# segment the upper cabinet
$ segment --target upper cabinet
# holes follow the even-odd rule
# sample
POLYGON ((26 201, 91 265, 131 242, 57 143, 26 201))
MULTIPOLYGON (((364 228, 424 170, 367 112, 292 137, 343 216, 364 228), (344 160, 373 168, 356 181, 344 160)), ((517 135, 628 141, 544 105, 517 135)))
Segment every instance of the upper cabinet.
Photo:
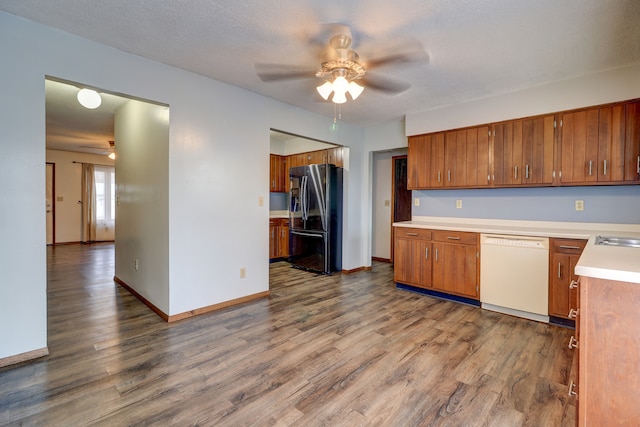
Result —
POLYGON ((549 115, 494 124, 492 133, 493 141, 493 173, 492 177, 493 185, 497 187, 530 186, 549 186, 553 184, 555 131, 554 127, 555 119, 554 115, 549 115))
POLYGON ((408 139, 408 190, 459 188, 516 187, 523 186, 534 187, 568 185, 599 185, 640 184, 640 99, 577 110, 507 121, 490 125, 412 136, 408 139))
POLYGON ((287 160, 286 156, 271 154, 270 157, 270 192, 284 192, 286 186, 285 182, 288 178, 285 172, 289 170, 286 166, 287 160))
POLYGON ((631 183, 638 182, 639 178, 638 172, 640 137, 639 127, 640 119, 638 101, 628 103, 611 105, 570 112, 561 114, 561 134, 560 167, 559 180, 562 185, 585 185, 631 183))
POLYGON ((489 128, 485 126, 409 137, 408 156, 408 189, 453 188, 467 188, 488 187, 490 183, 490 163, 489 128))

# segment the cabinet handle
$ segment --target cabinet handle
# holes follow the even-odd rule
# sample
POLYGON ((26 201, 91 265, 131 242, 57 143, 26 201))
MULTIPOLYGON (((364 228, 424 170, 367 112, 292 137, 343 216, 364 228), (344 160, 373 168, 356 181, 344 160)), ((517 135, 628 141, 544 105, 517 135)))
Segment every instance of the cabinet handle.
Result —
POLYGON ((607 160, 604 160, 604 176, 608 175, 607 174, 607 160))
POLYGON ((589 170, 588 175, 591 176, 592 176, 592 160, 590 160, 589 163, 589 170))
POLYGON ((437 181, 438 183, 441 182, 441 171, 438 171, 437 177, 437 181))
POLYGON ((570 381, 570 384, 568 390, 568 394, 570 397, 575 396, 577 396, 577 392, 575 391, 576 383, 575 383, 572 381, 570 381))
POLYGON ((529 165, 527 164, 525 168, 525 178, 528 179, 529 179, 529 165))
POLYGON ((573 319, 577 318, 577 317, 579 310, 571 308, 569 313, 568 314, 568 318, 573 319))
POLYGON ((418 236, 418 233, 406 233, 407 236, 418 236))
POLYGON ((561 276, 561 264, 559 261, 558 266, 557 272, 558 270, 557 276, 560 280, 561 276))
POLYGON ((438 261, 438 250, 436 247, 435 252, 435 261, 438 261))
POLYGON ((425 249, 425 259, 428 259, 428 252, 429 250, 427 246, 425 249))
POLYGON ((487 182, 490 182, 491 178, 489 174, 487 177, 487 182))
POLYGON ((451 173, 449 169, 448 171, 448 182, 452 181, 451 180, 451 173))
POLYGON ((450 240, 458 240, 462 239, 460 237, 448 236, 447 239, 450 240))
POLYGON ((272 188, 275 188, 275 182, 273 179, 272 184, 272 188))
POLYGON ((514 179, 517 179, 518 177, 518 166, 516 166, 518 165, 514 166, 514 179))
POLYGON ((274 238, 274 231, 272 228, 271 233, 271 237, 274 238))
POLYGON ((579 282, 574 280, 573 279, 569 285, 569 289, 574 289, 578 287, 579 282))
POLYGON ((578 343, 577 339, 573 336, 571 336, 570 341, 568 347, 570 349, 578 348, 578 343))
POLYGON ((558 246, 562 249, 567 249, 578 250, 582 249, 579 246, 563 245, 558 246))
POLYGON ((640 174, 640 156, 638 156, 637 159, 637 173, 640 174))

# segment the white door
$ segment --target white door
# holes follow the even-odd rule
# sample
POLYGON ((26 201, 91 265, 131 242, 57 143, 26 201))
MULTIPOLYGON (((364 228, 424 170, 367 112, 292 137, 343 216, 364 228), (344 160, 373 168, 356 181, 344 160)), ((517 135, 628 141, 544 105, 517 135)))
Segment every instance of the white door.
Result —
POLYGON ((46 245, 54 245, 54 195, 55 194, 54 187, 54 164, 48 162, 46 165, 46 245))

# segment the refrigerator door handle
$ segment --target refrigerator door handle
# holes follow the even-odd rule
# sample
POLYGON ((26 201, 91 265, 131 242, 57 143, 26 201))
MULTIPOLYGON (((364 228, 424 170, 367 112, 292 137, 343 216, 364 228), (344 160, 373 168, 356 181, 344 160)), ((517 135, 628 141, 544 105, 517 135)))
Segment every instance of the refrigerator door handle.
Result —
POLYGON ((301 178, 300 188, 301 206, 302 220, 305 221, 308 219, 308 208, 307 195, 308 197, 307 190, 307 177, 306 175, 301 178))
POLYGON ((290 230, 291 235, 292 234, 304 236, 308 237, 323 238, 325 237, 321 234, 306 233, 297 231, 290 230))

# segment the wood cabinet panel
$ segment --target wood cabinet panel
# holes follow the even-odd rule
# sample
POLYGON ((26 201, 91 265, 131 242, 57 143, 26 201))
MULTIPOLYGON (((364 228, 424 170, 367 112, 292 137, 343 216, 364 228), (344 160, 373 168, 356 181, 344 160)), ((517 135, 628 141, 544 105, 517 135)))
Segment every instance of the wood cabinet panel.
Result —
POLYGON ((493 125, 493 185, 498 186, 543 185, 549 185, 553 184, 555 130, 554 129, 554 116, 545 116, 500 123, 493 125))
POLYGON ((272 218, 269 222, 269 259, 282 258, 287 258, 289 255, 289 220, 285 218, 272 218))
POLYGON ((394 281, 400 283, 423 288, 432 288, 432 269, 430 232, 424 229, 396 228, 394 242, 394 281))
POLYGON ((585 277, 580 277, 580 306, 578 343, 579 357, 578 426, 608 426, 637 425, 640 418, 640 407, 637 394, 640 389, 640 377, 637 372, 640 361, 640 323, 637 319, 640 302, 640 290, 637 283, 631 283, 585 277))
POLYGON ((572 309, 577 310, 577 292, 576 288, 571 289, 571 283, 578 279, 575 273, 575 267, 587 241, 580 239, 565 239, 551 238, 550 243, 549 288, 549 315, 569 320, 575 320, 569 316, 572 309))
POLYGON ((270 192, 284 192, 286 187, 285 182, 288 178, 288 169, 286 166, 286 157, 278 155, 270 154, 270 192))
POLYGON ((624 180, 628 182, 640 182, 640 102, 630 102, 625 105, 625 155, 624 180))
POLYGON ((471 298, 478 298, 478 291, 477 246, 473 245, 456 244, 433 242, 433 288, 439 291, 471 298))

